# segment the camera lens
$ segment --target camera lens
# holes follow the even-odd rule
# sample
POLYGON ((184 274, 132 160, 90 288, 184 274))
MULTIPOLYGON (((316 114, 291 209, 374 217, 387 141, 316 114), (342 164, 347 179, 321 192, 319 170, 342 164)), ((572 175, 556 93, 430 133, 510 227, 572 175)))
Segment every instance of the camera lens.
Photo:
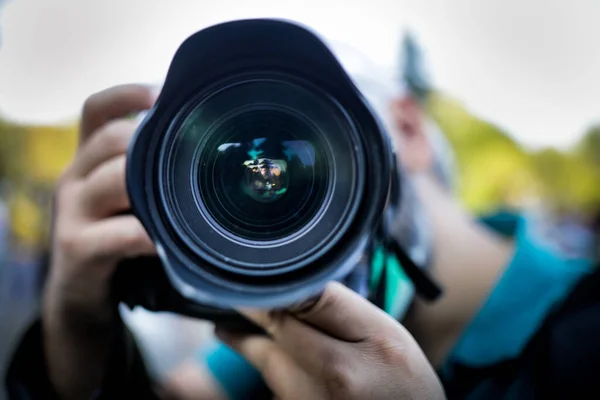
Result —
POLYGON ((217 25, 190 36, 177 50, 159 97, 138 128, 127 156, 127 186, 132 208, 154 242, 167 279, 152 277, 153 292, 142 286, 151 308, 177 310, 189 307, 201 314, 212 307, 224 312, 238 306, 269 308, 285 307, 318 294, 329 280, 344 280, 361 260, 378 230, 390 198, 393 155, 383 127, 335 57, 318 36, 301 26, 284 21, 259 19, 231 22, 217 25), (171 296, 169 286, 176 290, 176 296, 171 296))
MULTIPOLYGON (((280 109, 274 106, 264 106, 248 105, 227 116, 213 127, 203 147, 197 152, 193 164, 198 166, 197 175, 197 186, 198 202, 220 228, 224 229, 228 235, 249 240, 268 241, 282 239, 307 226, 324 203, 327 192, 329 177, 326 143, 321 143, 317 131, 292 110, 280 109)), ((197 116, 193 114, 189 117, 195 121, 197 116)))
POLYGON ((244 162, 244 180, 243 184, 244 192, 254 200, 263 203, 275 201, 287 192, 288 188, 287 163, 283 160, 276 160, 264 158, 257 159, 253 157, 251 159, 244 162))
POLYGON ((359 142, 351 120, 337 103, 314 87, 298 79, 281 75, 266 75, 237 77, 209 88, 189 102, 167 132, 161 151, 159 188, 163 196, 166 214, 180 239, 196 254, 201 250, 225 262, 224 268, 250 267, 264 274, 276 266, 293 265, 299 267, 298 259, 310 263, 310 257, 333 245, 336 237, 344 233, 344 225, 357 205, 363 177, 360 172, 361 153, 357 153, 359 142))

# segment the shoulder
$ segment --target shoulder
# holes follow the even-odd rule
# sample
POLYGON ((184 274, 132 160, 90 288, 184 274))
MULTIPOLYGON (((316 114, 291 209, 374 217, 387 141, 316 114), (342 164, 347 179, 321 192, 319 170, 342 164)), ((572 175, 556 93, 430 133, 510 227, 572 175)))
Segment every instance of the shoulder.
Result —
POLYGON ((547 320, 528 346, 519 364, 514 382, 515 387, 524 388, 546 398, 600 398, 600 384, 598 380, 598 371, 600 371, 600 343, 597 339, 600 335, 600 272, 595 272, 577 284, 566 300, 547 320))
POLYGON ((564 300, 549 314, 519 355, 511 359, 484 366, 475 366, 458 363, 452 365, 451 375, 446 374, 446 386, 450 398, 471 399, 534 399, 557 398, 600 398, 600 386, 597 375, 600 368, 600 343, 597 339, 600 335, 600 271, 596 271, 579 281, 564 300))
POLYGON ((467 328, 453 351, 449 361, 455 361, 476 367, 481 367, 517 357, 553 309, 563 301, 577 283, 592 271, 592 264, 590 260, 570 256, 562 252, 543 234, 542 226, 534 219, 521 216, 509 218, 514 226, 515 251, 512 259, 501 277, 476 316, 467 328))

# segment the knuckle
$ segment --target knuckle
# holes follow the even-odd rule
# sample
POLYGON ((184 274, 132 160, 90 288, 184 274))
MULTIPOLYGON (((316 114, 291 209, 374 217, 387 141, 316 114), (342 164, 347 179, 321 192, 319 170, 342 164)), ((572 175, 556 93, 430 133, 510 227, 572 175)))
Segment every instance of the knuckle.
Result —
POLYGON ((320 296, 307 304, 303 305, 301 309, 295 313, 295 314, 301 318, 310 318, 311 315, 320 314, 326 315, 330 310, 335 310, 340 308, 343 304, 339 305, 339 298, 332 293, 329 289, 326 289, 320 296))
POLYGON ((101 97, 101 92, 93 94, 87 98, 84 102, 82 111, 82 115, 83 119, 85 119, 93 117, 100 112, 102 106, 101 97))
POLYGON ((339 369, 343 367, 345 363, 345 357, 343 353, 336 347, 332 347, 323 353, 323 363, 325 367, 328 371, 332 371, 337 374, 339 369))
POLYGON ((125 155, 121 155, 116 159, 114 160, 114 164, 110 171, 110 175, 113 182, 116 188, 121 191, 126 188, 126 162, 125 155))
POLYGON ((131 128, 122 121, 111 121, 106 125, 101 134, 101 146, 102 146, 112 153, 119 154, 125 152, 129 144, 130 132, 131 128))
POLYGON ((68 166, 58 178, 56 181, 55 186, 55 194, 58 194, 68 185, 71 173, 71 166, 68 166))
POLYGON ((339 298, 334 295, 329 289, 326 289, 322 295, 320 299, 316 304, 323 311, 329 309, 336 308, 337 305, 339 301, 339 298))
POLYGON ((278 336, 279 332, 283 331, 283 327, 286 322, 287 316, 285 313, 277 311, 273 311, 265 314, 264 318, 263 325, 266 331, 273 336, 278 336))
POLYGON ((125 165, 125 155, 119 155, 107 161, 89 173, 85 180, 87 186, 91 187, 99 185, 105 185, 107 189, 111 189, 111 195, 116 194, 121 194, 118 192, 125 188, 126 184, 125 173, 126 166, 125 165))
POLYGON ((326 379, 325 386, 329 399, 341 400, 344 399, 356 398, 357 389, 355 381, 349 374, 344 371, 347 367, 339 367, 335 373, 328 374, 326 379))
POLYGON ((57 184, 56 190, 54 196, 54 200, 55 212, 61 213, 65 210, 69 210, 73 209, 68 204, 77 198, 75 187, 73 182, 69 181, 65 176, 57 184))
POLYGON ((74 255, 81 251, 81 246, 79 236, 74 234, 62 231, 59 231, 55 238, 55 242, 56 246, 60 249, 60 252, 71 255, 74 255))
POLYGON ((344 399, 351 398, 353 393, 355 393, 355 379, 353 379, 352 365, 348 361, 345 355, 339 350, 333 349, 323 354, 323 375, 325 378, 325 385, 330 398, 335 399, 344 399))
POLYGON ((74 168, 76 161, 76 154, 75 156, 62 172, 55 182, 54 187, 56 192, 60 192, 70 187, 74 183, 75 179, 74 172, 74 168))
POLYGON ((62 201, 65 196, 64 195, 65 190, 68 190, 69 183, 68 176, 68 172, 67 172, 63 174, 57 179, 57 180, 55 184, 54 197, 55 202, 58 204, 62 201))
POLYGON ((147 245, 148 239, 147 235, 144 229, 140 224, 136 224, 136 226, 127 231, 119 241, 120 242, 120 246, 125 252, 130 251, 134 252, 139 250, 147 245))
POLYGON ((407 350, 405 345, 398 340, 387 337, 381 337, 373 340, 371 345, 372 347, 371 352, 378 363, 385 365, 395 366, 400 369, 407 366, 408 362, 406 352, 407 350))

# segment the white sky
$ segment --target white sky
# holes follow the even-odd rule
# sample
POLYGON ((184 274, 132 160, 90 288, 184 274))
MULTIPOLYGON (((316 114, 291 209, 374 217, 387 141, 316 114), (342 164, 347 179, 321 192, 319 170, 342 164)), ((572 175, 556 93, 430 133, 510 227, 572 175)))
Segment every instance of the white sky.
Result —
POLYGON ((407 27, 415 33, 425 49, 430 71, 436 85, 463 101, 472 111, 499 125, 528 146, 552 145, 562 147, 574 143, 590 124, 600 120, 600 14, 599 0, 303 0, 287 1, 243 0, 9 0, 0 14, 3 41, 0 50, 0 115, 23 122, 44 123, 60 122, 76 117, 82 102, 90 93, 118 83, 162 81, 172 56, 179 44, 190 34, 210 24, 232 19, 254 17, 286 17, 305 23, 329 38, 349 42, 384 68, 395 65, 401 32, 407 27))

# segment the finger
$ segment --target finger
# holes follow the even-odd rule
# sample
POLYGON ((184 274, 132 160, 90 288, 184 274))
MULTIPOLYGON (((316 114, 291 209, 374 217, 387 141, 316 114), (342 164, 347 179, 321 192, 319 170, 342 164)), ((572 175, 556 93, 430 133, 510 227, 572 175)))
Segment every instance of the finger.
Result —
POLYGON ((139 123, 133 120, 119 119, 106 124, 85 144, 81 147, 76 156, 75 160, 68 173, 75 178, 80 178, 84 177, 104 162, 118 155, 125 154, 139 123))
POLYGON ((123 259, 156 254, 156 250, 153 243, 138 219, 130 215, 124 215, 107 218, 94 223, 82 231, 79 236, 79 242, 85 257, 89 259, 97 259, 111 261, 119 261, 123 259))
POLYGON ((82 144, 99 128, 111 120, 126 117, 133 113, 149 109, 154 103, 156 99, 156 92, 151 87, 142 85, 133 84, 114 86, 113 87, 90 96, 85 103, 83 109, 80 127, 80 144, 82 144))
POLYGON ((216 334, 222 341, 240 354, 260 372, 269 388, 280 398, 293 399, 315 398, 313 393, 308 393, 312 386, 307 373, 280 347, 271 339, 265 336, 259 335, 240 335, 230 334, 225 331, 217 329, 216 334))
POLYGON ((336 282, 330 282, 321 296, 312 306, 294 314, 297 318, 314 326, 326 333, 343 341, 354 342, 363 341, 374 335, 390 329, 397 330, 398 323, 387 314, 351 290, 336 282))
POLYGON ((343 361, 351 350, 348 343, 339 340, 297 318, 288 312, 284 311, 273 312, 249 310, 240 310, 242 314, 265 330, 276 343, 296 360, 300 366, 314 373, 324 370, 331 363, 338 363, 343 361))
POLYGON ((81 195, 80 205, 84 214, 90 216, 98 218, 110 216, 126 210, 130 207, 126 184, 125 174, 126 156, 122 155, 105 162, 95 170, 86 178, 81 195))

